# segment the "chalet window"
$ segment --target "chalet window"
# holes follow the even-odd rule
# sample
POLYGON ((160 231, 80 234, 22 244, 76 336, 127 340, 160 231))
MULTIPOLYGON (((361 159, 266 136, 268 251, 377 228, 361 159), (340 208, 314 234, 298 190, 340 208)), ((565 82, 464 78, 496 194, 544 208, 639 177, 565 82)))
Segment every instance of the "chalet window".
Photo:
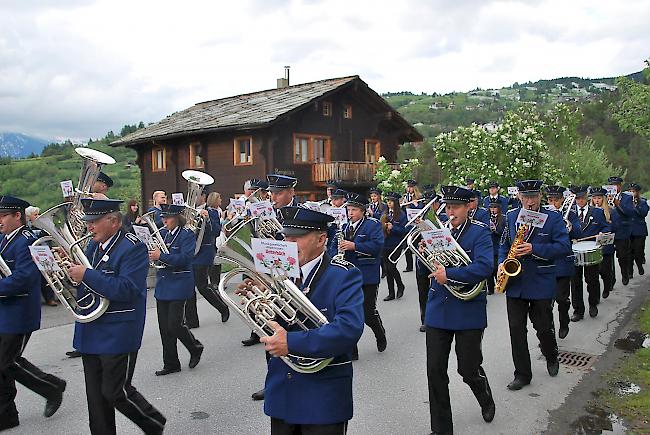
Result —
POLYGON ((370 139, 366 139, 364 143, 365 157, 365 161, 369 163, 375 163, 378 161, 380 154, 380 142, 376 140, 370 139))
POLYGON ((323 102, 323 116, 330 117, 332 116, 332 103, 330 102, 323 102))
POLYGON ((166 171, 166 149, 163 147, 153 147, 152 150, 152 171, 157 172, 166 171))
POLYGON ((294 163, 320 163, 330 161, 330 138, 326 136, 313 136, 296 134, 294 137, 294 163))
POLYGON ((248 136, 249 137, 238 137, 234 139, 234 163, 236 166, 243 165, 253 165, 252 152, 252 137, 248 136))
POLYGON ((343 114, 344 118, 349 119, 353 118, 352 117, 352 106, 348 104, 344 106, 344 110, 343 114))
POLYGON ((190 168, 204 168, 204 164, 202 144, 198 143, 192 143, 189 147, 189 164, 190 168))

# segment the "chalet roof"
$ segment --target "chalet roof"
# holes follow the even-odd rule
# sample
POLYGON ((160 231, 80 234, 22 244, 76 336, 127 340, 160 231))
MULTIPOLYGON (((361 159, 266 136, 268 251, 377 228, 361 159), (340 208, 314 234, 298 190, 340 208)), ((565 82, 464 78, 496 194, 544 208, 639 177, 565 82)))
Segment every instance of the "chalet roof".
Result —
POLYGON ((278 89, 273 89, 198 103, 191 107, 168 116, 162 120, 125 136, 111 143, 114 146, 130 146, 155 140, 222 130, 249 129, 264 127, 286 115, 300 109, 316 99, 324 96, 353 83, 361 84, 380 101, 374 102, 383 105, 383 110, 391 112, 391 120, 399 123, 401 128, 412 130, 409 140, 423 140, 417 131, 395 111, 378 95, 367 86, 357 75, 345 77, 336 78, 301 84, 278 89))

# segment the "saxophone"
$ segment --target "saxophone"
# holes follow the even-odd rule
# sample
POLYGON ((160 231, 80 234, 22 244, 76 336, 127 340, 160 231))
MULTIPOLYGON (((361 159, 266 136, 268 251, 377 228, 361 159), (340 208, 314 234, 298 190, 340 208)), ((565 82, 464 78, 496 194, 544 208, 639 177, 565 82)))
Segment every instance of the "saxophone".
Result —
POLYGON ((503 293, 510 277, 517 276, 522 270, 521 262, 515 257, 516 248, 524 242, 524 238, 528 228, 528 224, 523 224, 519 227, 514 240, 503 263, 503 267, 499 271, 497 275, 497 280, 495 286, 495 293, 503 293))
POLYGON ((344 234, 342 228, 342 226, 339 226, 336 233, 337 245, 337 253, 334 257, 334 259, 338 259, 340 260, 344 259, 345 253, 345 249, 343 249, 342 244, 342 243, 345 239, 344 238, 344 234))

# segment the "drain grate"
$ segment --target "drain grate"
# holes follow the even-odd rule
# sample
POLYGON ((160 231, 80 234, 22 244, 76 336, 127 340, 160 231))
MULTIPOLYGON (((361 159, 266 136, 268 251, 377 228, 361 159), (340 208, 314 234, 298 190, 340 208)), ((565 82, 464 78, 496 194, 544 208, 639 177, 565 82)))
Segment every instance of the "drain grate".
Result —
POLYGON ((563 351, 559 351, 558 359, 560 364, 585 370, 590 368, 596 361, 597 357, 593 355, 578 352, 568 351, 563 351))

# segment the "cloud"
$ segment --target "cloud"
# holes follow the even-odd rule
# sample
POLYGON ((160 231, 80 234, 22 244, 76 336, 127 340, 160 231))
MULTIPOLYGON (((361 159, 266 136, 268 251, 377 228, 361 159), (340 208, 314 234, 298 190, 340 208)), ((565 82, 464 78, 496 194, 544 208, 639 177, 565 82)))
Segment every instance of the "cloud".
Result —
POLYGON ((642 68, 650 43, 647 27, 650 3, 642 0, 632 0, 613 5, 602 0, 588 2, 479 0, 406 0, 399 2, 360 0, 247 0, 236 2, 138 0, 4 0, 0 9, 0 129, 54 137, 98 137, 127 123, 156 121, 167 115, 201 101, 275 87, 275 78, 283 76, 283 65, 291 65, 292 84, 358 73, 377 92, 411 89, 415 92, 464 90, 505 86, 518 82, 561 76, 599 77, 630 73, 642 68))

